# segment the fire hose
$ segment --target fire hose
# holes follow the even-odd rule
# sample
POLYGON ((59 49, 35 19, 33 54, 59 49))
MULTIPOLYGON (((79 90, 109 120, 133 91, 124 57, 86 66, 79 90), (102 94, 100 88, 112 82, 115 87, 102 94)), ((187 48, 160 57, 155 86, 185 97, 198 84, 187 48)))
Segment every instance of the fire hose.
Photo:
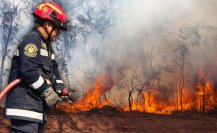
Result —
MULTIPOLYGON (((8 92, 9 91, 14 88, 14 87, 22 82, 22 79, 20 78, 18 79, 17 79, 13 81, 4 88, 0 93, 0 101, 3 99, 8 92)), ((69 93, 65 87, 63 91, 63 96, 68 96, 68 98, 72 101, 73 101, 72 94, 70 91, 69 93)))
POLYGON ((22 81, 22 79, 17 79, 13 81, 4 88, 0 93, 0 102, 2 100, 7 93, 9 91, 17 85, 21 83, 22 81))

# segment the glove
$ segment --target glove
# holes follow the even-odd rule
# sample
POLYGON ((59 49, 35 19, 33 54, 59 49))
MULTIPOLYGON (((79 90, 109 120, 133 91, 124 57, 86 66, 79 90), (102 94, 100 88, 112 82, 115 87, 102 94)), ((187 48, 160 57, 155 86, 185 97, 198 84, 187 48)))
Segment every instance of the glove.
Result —
POLYGON ((73 102, 76 102, 78 98, 78 96, 76 92, 76 91, 69 92, 64 86, 63 84, 56 84, 55 87, 55 89, 57 93, 63 101, 69 101, 69 100, 73 102))
POLYGON ((46 104, 50 107, 59 101, 61 101, 60 97, 59 97, 55 91, 54 91, 52 87, 50 87, 44 91, 41 95, 41 97, 45 100, 46 104))
POLYGON ((76 102, 78 98, 78 96, 73 92, 69 92, 71 93, 67 93, 67 95, 59 97, 64 101, 73 102, 76 102))
POLYGON ((56 84, 55 86, 55 90, 58 95, 61 96, 65 96, 66 94, 64 93, 67 93, 67 89, 65 88, 63 84, 56 84))
POLYGON ((71 95, 68 91, 64 86, 63 84, 57 84, 55 87, 56 92, 60 97, 64 96, 68 96, 71 95))

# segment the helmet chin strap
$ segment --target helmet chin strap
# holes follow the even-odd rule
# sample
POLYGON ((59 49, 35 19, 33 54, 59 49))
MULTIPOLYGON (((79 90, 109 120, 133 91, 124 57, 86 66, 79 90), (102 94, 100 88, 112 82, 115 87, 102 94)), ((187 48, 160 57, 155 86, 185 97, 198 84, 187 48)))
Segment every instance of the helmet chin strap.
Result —
POLYGON ((49 42, 53 41, 51 40, 51 36, 54 30, 55 30, 55 26, 54 25, 50 33, 48 31, 46 26, 42 26, 42 27, 48 36, 47 41, 49 42))

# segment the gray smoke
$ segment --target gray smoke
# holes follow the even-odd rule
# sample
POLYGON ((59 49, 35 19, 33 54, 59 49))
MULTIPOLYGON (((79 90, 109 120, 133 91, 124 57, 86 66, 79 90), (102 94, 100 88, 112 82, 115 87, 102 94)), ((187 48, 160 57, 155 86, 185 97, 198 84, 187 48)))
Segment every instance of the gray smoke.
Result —
MULTIPOLYGON (((136 69, 138 79, 135 78, 135 85, 142 81, 146 81, 150 79, 150 72, 152 76, 158 72, 162 73, 156 78, 158 82, 156 87, 162 86, 166 86, 167 89, 173 88, 173 92, 175 92, 175 82, 180 70, 179 66, 181 63, 181 54, 184 55, 185 61, 185 65, 184 74, 186 78, 185 88, 191 87, 192 91, 193 91, 195 83, 195 78, 198 78, 198 74, 205 68, 207 70, 209 78, 214 76, 213 72, 216 72, 215 67, 216 67, 215 60, 217 58, 216 47, 217 21, 216 10, 217 1, 213 0, 204 1, 202 0, 166 0, 162 1, 156 0, 139 0, 135 1, 127 0, 129 1, 120 2, 120 7, 114 12, 115 24, 111 30, 111 36, 105 42, 105 47, 103 57, 105 60, 100 66, 103 71, 109 71, 109 74, 117 81, 119 77, 124 79, 119 82, 114 88, 125 88, 123 84, 131 85, 132 73, 132 69, 136 69), (169 69, 164 73, 165 68, 169 69)), ((115 89, 113 89, 114 93, 113 94, 114 98, 127 98, 127 95, 123 93, 117 93, 115 89)))
POLYGON ((138 52, 138 48, 145 47, 149 47, 149 45, 155 45, 154 51, 157 52, 153 55, 160 56, 157 58, 161 58, 162 56, 171 57, 175 53, 171 53, 175 49, 179 34, 184 31, 185 36, 189 36, 189 40, 196 40, 200 43, 205 43, 201 41, 207 39, 208 42, 210 35, 215 37, 215 29, 210 29, 216 26, 217 22, 216 11, 215 6, 217 2, 213 0, 206 1, 186 0, 166 0, 162 1, 152 0, 137 0, 139 1, 128 2, 129 5, 125 5, 114 14, 118 16, 116 21, 117 21, 116 25, 112 29, 112 38, 108 41, 106 46, 110 49, 106 51, 109 57, 113 56, 117 58, 123 58, 131 51, 138 52), (200 37, 196 36, 197 31, 200 37), (206 33, 210 31, 209 35, 206 33))

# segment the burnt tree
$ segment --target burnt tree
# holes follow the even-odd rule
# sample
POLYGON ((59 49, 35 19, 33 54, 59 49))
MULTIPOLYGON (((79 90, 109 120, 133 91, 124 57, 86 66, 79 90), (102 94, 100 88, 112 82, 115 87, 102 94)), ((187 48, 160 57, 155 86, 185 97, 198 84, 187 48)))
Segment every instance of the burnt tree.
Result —
MULTIPOLYGON (((20 11, 18 8, 18 5, 14 5, 13 3, 12 8, 9 8, 8 6, 8 9, 4 11, 3 12, 3 23, 2 21, 3 30, 2 39, 3 37, 2 51, 1 68, 0 76, 1 78, 0 87, 1 89, 3 84, 4 72, 5 60, 9 49, 9 45, 10 41, 12 41, 18 29, 18 27, 15 23, 16 16, 17 16, 20 11)), ((11 3, 4 3, 7 5, 11 5, 11 3)), ((6 9, 7 7, 7 6, 5 7, 6 9)))

